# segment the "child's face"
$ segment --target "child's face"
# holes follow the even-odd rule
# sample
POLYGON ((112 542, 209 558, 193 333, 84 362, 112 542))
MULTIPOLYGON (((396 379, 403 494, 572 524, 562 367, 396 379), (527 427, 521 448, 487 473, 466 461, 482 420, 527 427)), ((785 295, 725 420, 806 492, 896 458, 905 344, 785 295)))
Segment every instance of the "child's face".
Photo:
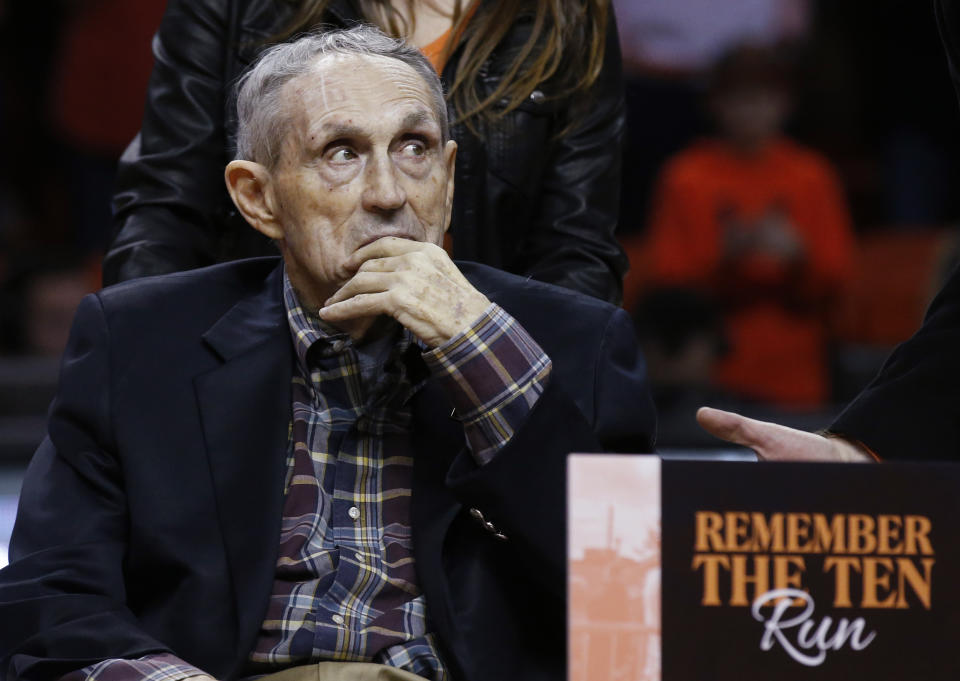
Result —
POLYGON ((789 109, 787 96, 781 91, 771 88, 758 88, 733 91, 718 95, 713 100, 712 107, 722 135, 736 144, 744 146, 757 146, 779 135, 782 131, 789 109))

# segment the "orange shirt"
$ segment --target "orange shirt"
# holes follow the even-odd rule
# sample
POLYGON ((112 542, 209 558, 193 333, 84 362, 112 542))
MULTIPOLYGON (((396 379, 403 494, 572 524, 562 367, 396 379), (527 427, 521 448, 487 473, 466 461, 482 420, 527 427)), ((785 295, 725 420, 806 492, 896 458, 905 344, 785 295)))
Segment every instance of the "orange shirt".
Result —
POLYGON ((781 138, 753 157, 738 155, 720 141, 703 141, 672 159, 663 172, 657 194, 650 233, 648 281, 657 284, 691 286, 711 294, 722 304, 731 351, 718 369, 716 383, 743 396, 794 407, 815 407, 827 399, 826 306, 842 285, 852 266, 852 236, 849 216, 839 183, 828 163, 811 151, 781 138), (728 258, 723 246, 732 233, 749 234, 771 219, 787 226, 798 240, 804 256, 794 264, 776 256, 754 252, 728 258))
POLYGON ((446 65, 446 60, 444 54, 448 45, 452 42, 455 46, 459 41, 463 34, 467 25, 472 18, 479 6, 479 2, 475 0, 465 11, 465 19, 454 36, 453 33, 453 27, 450 28, 432 42, 420 49, 420 50, 429 60, 438 74, 441 74, 446 65))

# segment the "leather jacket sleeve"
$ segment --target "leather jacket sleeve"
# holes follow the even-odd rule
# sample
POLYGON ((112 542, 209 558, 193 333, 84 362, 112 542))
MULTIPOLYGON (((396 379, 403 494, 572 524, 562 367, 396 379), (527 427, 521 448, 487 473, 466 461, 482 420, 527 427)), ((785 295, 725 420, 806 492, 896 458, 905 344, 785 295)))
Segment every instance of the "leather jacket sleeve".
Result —
POLYGON ((563 130, 573 121, 573 127, 553 142, 549 157, 544 164, 539 207, 534 225, 522 246, 521 274, 578 291, 618 305, 622 299, 622 281, 629 263, 614 234, 619 218, 621 147, 626 118, 623 91, 621 59, 616 24, 611 10, 603 67, 600 77, 588 92, 574 96, 583 97, 583 106, 569 106, 559 113, 556 130, 563 130))
POLYGON ((155 64, 150 80, 142 129, 120 159, 114 205, 116 234, 104 262, 104 283, 203 266, 215 262, 216 236, 221 224, 232 208, 223 182, 223 169, 227 161, 223 118, 225 86, 229 81, 227 52, 233 3, 222 0, 170 0, 153 45, 155 64))

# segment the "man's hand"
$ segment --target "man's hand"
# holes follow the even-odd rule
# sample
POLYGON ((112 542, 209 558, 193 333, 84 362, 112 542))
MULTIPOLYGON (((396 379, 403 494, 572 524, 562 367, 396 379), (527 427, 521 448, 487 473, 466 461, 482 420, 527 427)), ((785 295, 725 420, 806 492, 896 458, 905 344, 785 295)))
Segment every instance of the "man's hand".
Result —
POLYGON ((829 438, 772 423, 759 421, 736 414, 703 406, 697 413, 697 421, 705 430, 716 437, 754 450, 761 461, 853 462, 874 461, 871 455, 853 443, 840 438, 829 438))
POLYGON ((489 307, 490 301, 470 284, 440 246, 394 237, 384 237, 358 250, 345 265, 346 270, 356 272, 324 305, 318 313, 322 319, 334 323, 388 315, 408 329, 430 347, 437 347, 468 328, 489 307))

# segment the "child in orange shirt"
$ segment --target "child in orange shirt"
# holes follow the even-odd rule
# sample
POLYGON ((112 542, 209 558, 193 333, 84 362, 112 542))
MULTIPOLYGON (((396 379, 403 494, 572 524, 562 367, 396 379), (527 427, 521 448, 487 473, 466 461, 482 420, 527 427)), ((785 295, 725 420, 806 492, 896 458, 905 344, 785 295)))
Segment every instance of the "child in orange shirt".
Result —
POLYGON ((741 396, 796 408, 817 407, 828 397, 826 342, 827 311, 850 270, 852 251, 850 219, 838 180, 826 159, 782 137, 781 130, 790 107, 785 78, 772 53, 764 48, 744 46, 732 51, 718 63, 713 76, 710 105, 720 127, 719 137, 700 142, 670 160, 661 176, 651 225, 649 280, 658 285, 682 285, 711 293, 723 309, 730 352, 717 369, 716 382, 721 386, 741 396))

